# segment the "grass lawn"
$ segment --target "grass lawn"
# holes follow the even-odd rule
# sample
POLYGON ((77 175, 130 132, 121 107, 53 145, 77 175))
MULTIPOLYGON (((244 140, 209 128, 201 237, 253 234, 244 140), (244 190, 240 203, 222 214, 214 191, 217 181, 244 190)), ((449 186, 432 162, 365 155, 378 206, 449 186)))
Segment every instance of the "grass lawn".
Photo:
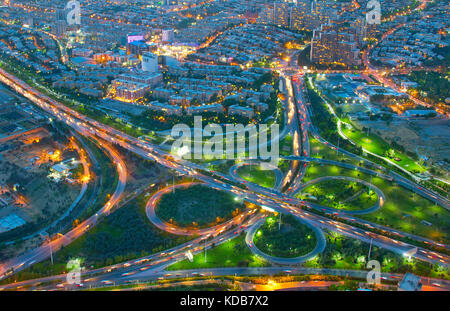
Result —
POLYGON ((162 196, 156 208, 156 214, 164 221, 186 227, 192 226, 206 228, 228 220, 237 215, 243 207, 242 202, 237 202, 232 194, 222 191, 217 190, 201 185, 195 185, 190 187, 182 189, 178 189, 174 192, 167 193, 162 196))
POLYGON ((307 226, 291 215, 286 215, 282 218, 280 228, 278 220, 273 217, 268 217, 265 222, 258 230, 255 235, 254 240, 255 246, 263 252, 271 256, 287 258, 292 258, 305 255, 312 251, 316 244, 316 236, 312 229, 307 226))
MULTIPOLYGON (((333 232, 326 235, 327 243, 324 252, 311 260, 303 264, 304 267, 319 268, 345 269, 360 270, 367 270, 366 266, 368 259, 370 244, 346 237, 338 233, 333 232)), ((404 273, 408 272, 423 276, 428 276, 438 278, 449 279, 449 272, 446 268, 422 262, 421 261, 407 258, 387 250, 373 246, 371 252, 370 258, 380 262, 382 272, 399 273, 404 273)))
POLYGON ((262 170, 260 166, 256 165, 246 165, 239 168, 238 171, 239 176, 246 180, 260 185, 264 187, 271 188, 275 187, 276 178, 275 173, 269 170, 262 170))
POLYGON ((329 160, 338 161, 345 160, 346 163, 349 163, 354 165, 358 165, 359 161, 356 160, 341 153, 338 153, 334 150, 327 146, 323 144, 313 137, 310 136, 309 140, 310 144, 310 156, 314 158, 323 158, 329 160))
POLYGON ((263 267, 270 266, 270 264, 261 258, 258 257, 250 251, 245 242, 245 235, 241 234, 240 236, 212 248, 207 251, 207 259, 205 264, 205 260, 204 251, 194 256, 193 263, 186 259, 186 260, 179 262, 168 267, 168 270, 201 269, 202 268, 231 267, 236 267, 241 266, 248 267, 263 267))
POLYGON ((378 197, 374 191, 369 191, 368 187, 365 186, 356 182, 345 181, 341 180, 328 180, 309 186, 296 196, 307 200, 312 200, 317 202, 322 205, 338 209, 349 210, 361 210, 369 208, 376 204, 378 197))
POLYGON ((291 161, 287 160, 279 159, 278 164, 278 168, 284 173, 282 174, 286 174, 288 171, 289 170, 291 161))
MULTIPOLYGON (((430 201, 404 188, 390 182, 377 177, 372 177, 372 183, 380 189, 386 195, 386 201, 382 207, 377 211, 360 217, 370 221, 391 227, 406 232, 415 234, 445 243, 449 242, 448 232, 450 231, 450 212, 440 206, 435 205, 430 201), (430 222, 433 226, 428 226, 422 223, 423 220, 430 222)), ((327 165, 321 166, 316 164, 310 166, 304 179, 305 182, 323 176, 348 176, 361 179, 370 182, 371 178, 369 175, 353 170, 327 165)))
MULTIPOLYGON (((381 156, 385 156, 385 153, 391 148, 387 142, 377 135, 373 134, 368 135, 365 133, 355 128, 350 129, 343 125, 342 131, 345 135, 353 141, 367 150, 381 156)), ((420 172, 426 170, 425 168, 421 166, 412 159, 401 152, 395 151, 395 158, 390 160, 393 162, 409 171, 414 172, 420 172)))
POLYGON ((284 156, 288 156, 292 154, 292 139, 291 135, 287 135, 283 140, 280 145, 280 154, 284 156))

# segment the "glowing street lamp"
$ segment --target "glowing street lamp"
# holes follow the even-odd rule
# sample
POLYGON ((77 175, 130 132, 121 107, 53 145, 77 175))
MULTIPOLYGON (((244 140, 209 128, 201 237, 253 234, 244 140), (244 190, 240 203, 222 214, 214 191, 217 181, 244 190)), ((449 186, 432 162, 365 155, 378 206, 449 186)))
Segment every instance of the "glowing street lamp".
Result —
POLYGON ((89 182, 90 178, 90 177, 89 173, 88 175, 84 175, 81 179, 81 180, 83 183, 88 182, 89 182))

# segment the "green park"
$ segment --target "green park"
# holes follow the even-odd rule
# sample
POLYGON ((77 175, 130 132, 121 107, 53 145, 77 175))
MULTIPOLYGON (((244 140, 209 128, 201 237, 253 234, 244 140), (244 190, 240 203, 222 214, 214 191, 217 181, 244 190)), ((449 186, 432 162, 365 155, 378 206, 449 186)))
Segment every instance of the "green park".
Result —
POLYGON ((291 215, 283 215, 281 219, 281 223, 279 223, 280 220, 273 217, 267 217, 264 223, 256 232, 254 238, 254 243, 257 248, 268 255, 276 257, 290 258, 302 256, 307 254, 313 250, 316 244, 316 239, 314 231, 306 225, 298 221, 298 219, 291 215))
POLYGON ((370 221, 409 233, 423 236, 438 241, 446 243, 450 240, 447 234, 450 220, 450 212, 426 199, 390 181, 377 177, 373 177, 360 171, 347 169, 332 165, 323 165, 311 163, 308 168, 303 182, 307 182, 320 177, 329 176, 346 176, 356 178, 367 181, 380 189, 384 193, 386 200, 380 209, 373 213, 364 215, 360 217, 370 221))
POLYGON ((381 263, 381 272, 398 273, 404 273, 408 272, 423 276, 427 276, 437 278, 449 279, 449 275, 448 271, 445 267, 431 264, 400 255, 385 249, 374 246, 370 249, 370 245, 361 241, 352 239, 335 232, 326 233, 327 244, 323 253, 320 254, 311 260, 303 264, 304 267, 317 268, 343 269, 358 270, 366 270, 367 261, 374 259, 381 263), (370 250, 370 260, 369 257, 369 248, 370 250))
POLYGON ((201 269, 202 268, 229 267, 261 267, 270 266, 270 264, 261 258, 253 254, 246 244, 245 241, 245 234, 241 234, 241 235, 232 239, 228 240, 221 244, 213 247, 206 252, 206 261, 205 258, 205 253, 201 252, 195 255, 192 262, 187 259, 169 266, 169 270, 201 269))
POLYGON ((264 170, 258 165, 242 165, 238 170, 239 176, 248 181, 268 188, 272 188, 275 186, 276 178, 275 173, 269 170, 264 170))
POLYGON ((413 173, 420 173, 426 170, 426 169, 402 152, 399 151, 398 148, 394 148, 391 146, 379 136, 375 134, 369 133, 369 135, 365 132, 358 130, 353 127, 343 126, 342 131, 344 135, 357 144, 361 146, 366 150, 383 157, 388 158, 392 162, 413 173))
POLYGON ((209 227, 230 219, 238 214, 243 208, 242 202, 236 201, 233 195, 226 192, 221 191, 206 187, 202 185, 193 185, 193 186, 168 193, 162 196, 157 206, 156 211, 157 216, 166 222, 174 224, 183 227, 197 227, 202 228, 209 227))
POLYGON ((375 205, 378 199, 377 194, 366 186, 354 181, 334 180, 325 180, 313 185, 310 185, 297 195, 303 199, 307 199, 312 200, 322 205, 337 209, 347 210, 351 211, 356 210, 362 210, 367 209, 375 205))

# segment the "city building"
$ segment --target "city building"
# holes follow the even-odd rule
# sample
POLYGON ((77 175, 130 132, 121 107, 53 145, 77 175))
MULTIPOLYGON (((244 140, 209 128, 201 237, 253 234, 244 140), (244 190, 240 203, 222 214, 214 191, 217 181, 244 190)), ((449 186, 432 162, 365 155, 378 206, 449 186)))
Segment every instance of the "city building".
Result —
POLYGON ((127 43, 127 52, 128 54, 141 55, 146 52, 151 52, 156 49, 156 46, 149 44, 143 41, 133 41, 129 43, 127 43))
POLYGON ((64 35, 66 31, 67 26, 66 21, 62 20, 59 20, 55 22, 54 27, 54 32, 56 35, 56 36, 60 37, 64 36, 64 35))
POLYGON ((147 52, 142 55, 142 70, 145 72, 155 73, 158 72, 158 56, 152 53, 148 52, 147 52))
POLYGON ((158 73, 154 74, 125 74, 121 75, 116 79, 112 81, 112 89, 113 97, 117 100, 125 102, 134 102, 144 97, 148 93, 149 93, 152 87, 158 85, 162 80, 162 75, 158 73))
POLYGON ((323 24, 318 28, 314 30, 311 42, 310 61, 315 64, 326 65, 338 64, 341 65, 360 65, 361 63, 360 52, 354 34, 346 32, 342 32, 339 28, 339 24, 331 23, 323 24))
POLYGON ((228 112, 229 115, 239 115, 251 118, 254 116, 254 112, 252 108, 238 105, 233 105, 229 107, 228 112))
POLYGON ((192 106, 187 108, 186 107, 186 112, 188 115, 192 115, 210 112, 215 113, 222 113, 224 108, 223 107, 221 104, 213 104, 211 105, 192 106))
POLYGON ((161 103, 157 101, 154 101, 148 104, 148 108, 155 111, 162 111, 169 115, 181 115, 183 111, 183 108, 180 106, 172 105, 161 103))
POLYGON ((72 56, 74 57, 78 56, 85 57, 92 57, 93 55, 93 51, 91 49, 81 48, 75 48, 73 49, 72 50, 72 56))
POLYGON ((166 30, 162 30, 162 42, 165 42, 170 43, 174 42, 174 30, 172 29, 164 29, 166 30))

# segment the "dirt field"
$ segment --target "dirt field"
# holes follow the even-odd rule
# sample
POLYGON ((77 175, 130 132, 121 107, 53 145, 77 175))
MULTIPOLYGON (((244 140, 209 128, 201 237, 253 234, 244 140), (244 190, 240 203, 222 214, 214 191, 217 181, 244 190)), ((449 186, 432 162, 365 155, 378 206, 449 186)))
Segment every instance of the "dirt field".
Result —
POLYGON ((393 122, 389 125, 383 121, 365 121, 359 123, 363 126, 371 128, 381 135, 384 139, 390 142, 394 141, 404 146, 407 151, 416 152, 416 146, 420 154, 427 155, 434 162, 440 161, 446 158, 449 158, 450 150, 450 129, 448 120, 416 120, 411 122, 403 121, 397 121, 393 122))
POLYGON ((150 184, 156 183, 161 180, 166 179, 168 175, 166 169, 158 165, 153 162, 145 161, 141 158, 133 154, 129 154, 121 153, 126 164, 127 170, 129 174, 128 176, 127 185, 126 191, 131 192, 142 187, 144 187, 150 184))
MULTIPOLYGON (((55 142, 51 140, 46 140, 41 143, 26 145, 3 152, 0 161, 0 184, 8 185, 11 190, 15 183, 19 185, 13 195, 22 199, 23 206, 10 206, 7 208, 24 216, 27 221, 40 223, 45 219, 52 219, 56 218, 58 214, 67 209, 79 193, 81 186, 78 184, 69 184, 65 182, 56 183, 49 180, 47 177, 49 171, 48 167, 54 163, 49 159, 44 159, 42 153, 57 150, 61 150, 61 154, 63 158, 76 156, 76 153, 65 148, 63 144, 55 142), (41 159, 35 162, 34 166, 31 160, 39 155, 41 159)), ((6 212, 2 210, 2 215, 6 212)))

